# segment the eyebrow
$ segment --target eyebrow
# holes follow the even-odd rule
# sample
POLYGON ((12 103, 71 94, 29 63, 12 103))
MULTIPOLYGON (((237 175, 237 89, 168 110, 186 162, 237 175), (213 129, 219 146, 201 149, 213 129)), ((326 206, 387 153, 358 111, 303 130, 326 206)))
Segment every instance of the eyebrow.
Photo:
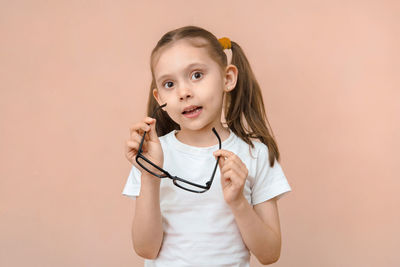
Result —
MULTIPOLYGON (((196 63, 192 63, 187 66, 184 70, 185 72, 188 68, 189 69, 195 66, 204 67, 205 67, 208 65, 201 63, 194 62, 196 63)), ((159 82, 163 79, 168 76, 170 76, 170 74, 165 74, 163 75, 157 79, 157 82, 159 82)))

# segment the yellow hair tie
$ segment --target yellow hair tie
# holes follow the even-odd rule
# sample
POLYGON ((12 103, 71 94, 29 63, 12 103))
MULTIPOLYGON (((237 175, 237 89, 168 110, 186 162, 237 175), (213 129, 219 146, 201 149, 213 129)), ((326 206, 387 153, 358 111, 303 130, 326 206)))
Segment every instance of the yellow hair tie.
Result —
POLYGON ((218 40, 223 48, 224 49, 230 49, 231 47, 231 42, 229 38, 225 37, 219 39, 218 40))

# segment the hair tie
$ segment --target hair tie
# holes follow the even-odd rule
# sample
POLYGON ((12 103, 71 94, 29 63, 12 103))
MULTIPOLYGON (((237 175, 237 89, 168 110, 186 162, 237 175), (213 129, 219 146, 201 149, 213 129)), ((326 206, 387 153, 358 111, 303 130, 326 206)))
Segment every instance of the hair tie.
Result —
POLYGON ((220 43, 223 49, 231 49, 231 42, 229 38, 225 37, 219 39, 218 40, 220 43))

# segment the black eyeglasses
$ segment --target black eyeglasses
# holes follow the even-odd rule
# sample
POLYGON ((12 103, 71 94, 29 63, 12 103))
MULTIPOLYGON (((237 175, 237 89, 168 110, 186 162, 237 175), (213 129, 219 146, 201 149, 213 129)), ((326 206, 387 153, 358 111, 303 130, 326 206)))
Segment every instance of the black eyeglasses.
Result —
MULTIPOLYGON (((198 184, 191 182, 179 177, 170 175, 167 171, 158 166, 145 157, 144 158, 143 154, 142 146, 147 132, 144 132, 139 148, 138 152, 136 156, 136 162, 144 169, 151 174, 159 178, 169 178, 173 180, 174 185, 182 189, 192 192, 197 193, 201 193, 205 192, 210 189, 211 185, 213 181, 216 170, 217 169, 220 156, 217 158, 215 166, 210 179, 205 185, 198 184), (156 173, 150 170, 153 167, 160 171, 160 173, 156 173)), ((219 142, 219 149, 221 149, 221 140, 215 128, 212 128, 212 130, 216 136, 219 142)), ((157 108, 153 113, 152 117, 162 108, 168 105, 165 103, 157 108)))

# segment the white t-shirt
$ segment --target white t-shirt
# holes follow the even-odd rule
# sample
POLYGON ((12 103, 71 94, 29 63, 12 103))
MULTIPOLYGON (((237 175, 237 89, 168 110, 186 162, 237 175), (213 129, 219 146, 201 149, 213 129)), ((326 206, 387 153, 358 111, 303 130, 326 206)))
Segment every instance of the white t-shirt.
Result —
MULTIPOLYGON (((160 185, 160 206, 163 223, 164 238, 161 249, 157 258, 153 260, 145 259, 145 267, 214 266, 249 267, 250 254, 243 241, 231 210, 224 200, 220 178, 220 169, 218 166, 211 188, 203 193, 195 193, 184 190, 174 185, 172 180, 168 178, 162 178, 160 185)), ((233 152, 241 159, 248 169, 248 175, 243 192, 245 197, 251 205, 255 205, 277 196, 279 198, 292 190, 278 161, 275 161, 274 168, 269 167, 268 146, 258 141, 253 141, 255 147, 249 150, 250 146, 237 136, 230 129, 230 136, 222 142, 221 148, 233 152)), ((213 152, 219 149, 218 144, 210 147, 198 147, 190 146, 181 142, 175 137, 175 130, 159 138, 164 153, 164 165, 161 167, 172 175, 203 185, 209 180, 216 162, 213 152)), ((122 194, 134 199, 140 194, 141 172, 133 164, 122 194)))

